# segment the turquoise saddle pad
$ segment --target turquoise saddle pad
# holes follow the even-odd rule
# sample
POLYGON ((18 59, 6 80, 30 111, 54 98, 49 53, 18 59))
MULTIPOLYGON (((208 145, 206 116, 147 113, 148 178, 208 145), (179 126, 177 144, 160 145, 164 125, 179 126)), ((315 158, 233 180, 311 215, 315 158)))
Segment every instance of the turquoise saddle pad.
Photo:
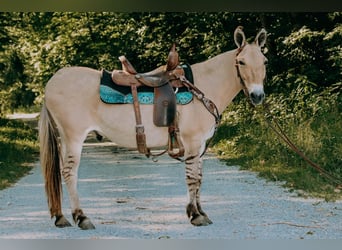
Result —
MULTIPOLYGON (((102 101, 108 104, 132 104, 133 102, 133 98, 131 93, 127 94, 126 95, 109 87, 104 85, 100 85, 100 96, 102 101)), ((193 97, 192 93, 188 92, 179 92, 181 93, 176 93, 176 100, 177 104, 178 104, 184 105, 189 103, 192 101, 193 97)), ((154 97, 154 93, 152 92, 138 92, 138 99, 140 104, 153 104, 154 97)))
MULTIPOLYGON (((100 88, 100 98, 104 103, 111 104, 133 104, 133 99, 130 87, 122 86, 118 85, 112 81, 111 72, 103 70, 101 79, 100 88)), ((153 88, 144 86, 138 88, 138 97, 139 103, 144 104, 153 104, 154 97, 153 88)), ((188 91, 186 87, 181 87, 183 88, 179 88, 176 94, 176 100, 177 104, 183 105, 187 104, 191 102, 193 98, 193 94, 188 91)))

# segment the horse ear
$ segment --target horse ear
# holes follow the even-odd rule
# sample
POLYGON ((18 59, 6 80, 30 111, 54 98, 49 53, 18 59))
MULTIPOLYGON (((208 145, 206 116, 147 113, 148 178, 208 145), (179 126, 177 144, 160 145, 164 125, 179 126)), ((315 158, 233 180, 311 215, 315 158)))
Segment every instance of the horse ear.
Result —
POLYGON ((245 45, 246 40, 245 35, 242 29, 244 28, 241 26, 239 26, 235 29, 234 34, 234 40, 236 45, 240 48, 245 45))
POLYGON ((255 43, 260 47, 264 47, 266 42, 267 34, 265 29, 263 27, 257 35, 255 39, 255 43))

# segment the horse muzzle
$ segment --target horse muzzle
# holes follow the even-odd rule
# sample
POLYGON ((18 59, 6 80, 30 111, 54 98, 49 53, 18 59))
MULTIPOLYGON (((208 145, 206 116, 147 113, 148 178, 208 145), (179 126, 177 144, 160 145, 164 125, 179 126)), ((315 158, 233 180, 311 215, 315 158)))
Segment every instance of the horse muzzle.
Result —
POLYGON ((254 85, 250 92, 249 93, 249 97, 253 105, 258 105, 262 103, 265 98, 265 94, 263 88, 263 86, 258 85, 254 85))

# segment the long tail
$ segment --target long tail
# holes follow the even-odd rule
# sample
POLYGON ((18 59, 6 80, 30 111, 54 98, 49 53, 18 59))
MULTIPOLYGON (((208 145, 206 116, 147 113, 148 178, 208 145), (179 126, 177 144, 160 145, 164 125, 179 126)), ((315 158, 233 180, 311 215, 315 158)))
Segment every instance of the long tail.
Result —
POLYGON ((40 159, 42 170, 45 182, 45 188, 49 210, 50 210, 51 218, 55 216, 60 216, 62 213, 61 209, 62 187, 61 179, 60 166, 61 161, 59 148, 58 137, 58 132, 52 117, 47 108, 45 104, 44 104, 41 111, 39 125, 40 154, 40 159))

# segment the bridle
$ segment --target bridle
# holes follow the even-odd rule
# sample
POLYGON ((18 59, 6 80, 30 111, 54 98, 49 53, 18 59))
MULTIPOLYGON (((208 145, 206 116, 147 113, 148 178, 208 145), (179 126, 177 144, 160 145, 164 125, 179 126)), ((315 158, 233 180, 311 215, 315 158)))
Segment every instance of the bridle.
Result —
MULTIPOLYGON (((241 75, 239 64, 240 66, 240 64, 237 58, 238 56, 245 47, 246 45, 245 43, 244 45, 238 48, 236 53, 235 64, 236 69, 238 78, 240 79, 240 83, 242 87, 242 89, 249 102, 252 106, 256 106, 251 102, 249 92, 244 80, 243 79, 241 75)), ((266 75, 263 82, 265 83, 267 80, 267 78, 266 75)))
POLYGON ((240 71, 239 62, 237 58, 238 56, 244 48, 246 45, 246 44, 242 46, 237 49, 237 51, 235 59, 235 65, 237 73, 238 78, 240 79, 240 83, 242 87, 244 93, 247 98, 249 99, 249 93, 246 85, 241 75, 240 71))

